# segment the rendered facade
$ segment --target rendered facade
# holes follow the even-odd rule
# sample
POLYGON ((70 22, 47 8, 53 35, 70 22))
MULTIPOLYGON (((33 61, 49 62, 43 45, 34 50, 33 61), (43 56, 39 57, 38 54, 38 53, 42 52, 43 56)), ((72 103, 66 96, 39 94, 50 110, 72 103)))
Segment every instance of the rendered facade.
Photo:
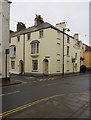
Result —
POLYGON ((8 65, 10 64, 8 64, 9 60, 8 62, 9 56, 6 57, 6 49, 9 49, 9 36, 10 38, 9 33, 9 23, 10 19, 9 21, 10 17, 10 3, 12 3, 7 0, 1 0, 0 3, 0 78, 4 78, 9 77, 9 69, 8 65))
POLYGON ((87 69, 91 70, 91 47, 86 45, 87 44, 83 44, 83 50, 82 48, 83 54, 83 59, 84 57, 83 64, 84 65, 85 65, 87 69))
POLYGON ((20 22, 18 22, 17 27, 17 31, 12 33, 11 35, 10 48, 10 60, 9 67, 10 73, 20 74, 20 73, 24 74, 35 75, 55 75, 62 74, 63 72, 63 62, 64 64, 64 73, 67 74, 80 71, 80 64, 81 50, 81 46, 79 46, 80 42, 76 37, 79 37, 76 35, 73 37, 67 34, 66 31, 66 25, 63 21, 63 23, 56 24, 56 26, 51 25, 50 23, 44 22, 40 15, 36 15, 35 22, 34 26, 27 28, 26 28, 24 24, 20 22), (63 53, 63 46, 64 48, 64 56, 63 53), (63 31, 64 28, 64 33, 63 31))

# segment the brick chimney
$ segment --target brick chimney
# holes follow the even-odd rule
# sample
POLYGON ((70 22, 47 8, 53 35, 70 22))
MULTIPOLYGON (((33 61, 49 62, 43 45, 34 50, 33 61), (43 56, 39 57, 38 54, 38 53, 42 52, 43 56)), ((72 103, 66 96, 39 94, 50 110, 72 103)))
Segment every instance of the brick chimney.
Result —
POLYGON ((21 22, 18 22, 17 25, 17 31, 20 31, 26 28, 25 24, 21 22))
POLYGON ((35 22, 34 20, 35 24, 34 22, 35 26, 36 26, 44 22, 42 17, 40 15, 36 15, 35 22))

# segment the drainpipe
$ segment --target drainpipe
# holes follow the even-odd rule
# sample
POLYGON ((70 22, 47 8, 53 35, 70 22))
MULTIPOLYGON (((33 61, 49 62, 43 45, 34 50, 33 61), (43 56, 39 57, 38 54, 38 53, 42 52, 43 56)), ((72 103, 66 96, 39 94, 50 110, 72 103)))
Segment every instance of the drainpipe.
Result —
POLYGON ((23 74, 25 74, 25 34, 23 34, 23 74))

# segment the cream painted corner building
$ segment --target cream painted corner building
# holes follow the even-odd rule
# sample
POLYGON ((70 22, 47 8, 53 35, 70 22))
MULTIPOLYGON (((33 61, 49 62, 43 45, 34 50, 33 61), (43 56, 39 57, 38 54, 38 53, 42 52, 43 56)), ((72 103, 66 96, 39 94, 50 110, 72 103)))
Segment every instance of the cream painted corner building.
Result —
POLYGON ((66 31, 66 26, 65 22, 59 23, 54 26, 47 22, 44 22, 42 17, 40 15, 36 15, 35 19, 34 20, 34 26, 32 26, 28 28, 27 29, 24 23, 18 22, 17 27, 17 31, 15 32, 11 32, 10 48, 10 52, 9 69, 10 73, 20 74, 37 75, 55 75, 62 74, 63 72, 66 74, 80 71, 80 67, 81 63, 80 61, 81 53, 82 46, 81 48, 81 41, 79 41, 79 35, 77 34, 76 33, 73 37, 67 34, 66 31), (64 46, 64 53, 63 50, 63 44, 64 46), (63 66, 64 63, 64 67, 63 66))

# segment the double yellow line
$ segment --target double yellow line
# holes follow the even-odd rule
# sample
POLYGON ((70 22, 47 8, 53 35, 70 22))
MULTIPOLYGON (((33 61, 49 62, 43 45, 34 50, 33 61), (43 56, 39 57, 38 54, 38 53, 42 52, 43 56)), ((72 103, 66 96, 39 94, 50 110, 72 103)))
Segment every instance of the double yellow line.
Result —
MULTIPOLYGON (((13 109, 2 113, 0 113, 0 118, 7 116, 14 113, 25 109, 29 107, 33 106, 37 104, 48 100, 53 98, 65 95, 66 94, 59 94, 57 95, 56 95, 44 98, 30 103, 24 105, 13 109)), ((88 96, 88 93, 72 93, 69 95, 83 94, 81 95, 87 94, 88 96)))
POLYGON ((19 107, 13 109, 2 113, 0 114, 0 118, 4 117, 19 111, 27 108, 33 106, 37 104, 48 100, 56 97, 64 95, 65 94, 58 94, 60 95, 56 95, 48 97, 35 101, 31 103, 29 103, 19 107))

